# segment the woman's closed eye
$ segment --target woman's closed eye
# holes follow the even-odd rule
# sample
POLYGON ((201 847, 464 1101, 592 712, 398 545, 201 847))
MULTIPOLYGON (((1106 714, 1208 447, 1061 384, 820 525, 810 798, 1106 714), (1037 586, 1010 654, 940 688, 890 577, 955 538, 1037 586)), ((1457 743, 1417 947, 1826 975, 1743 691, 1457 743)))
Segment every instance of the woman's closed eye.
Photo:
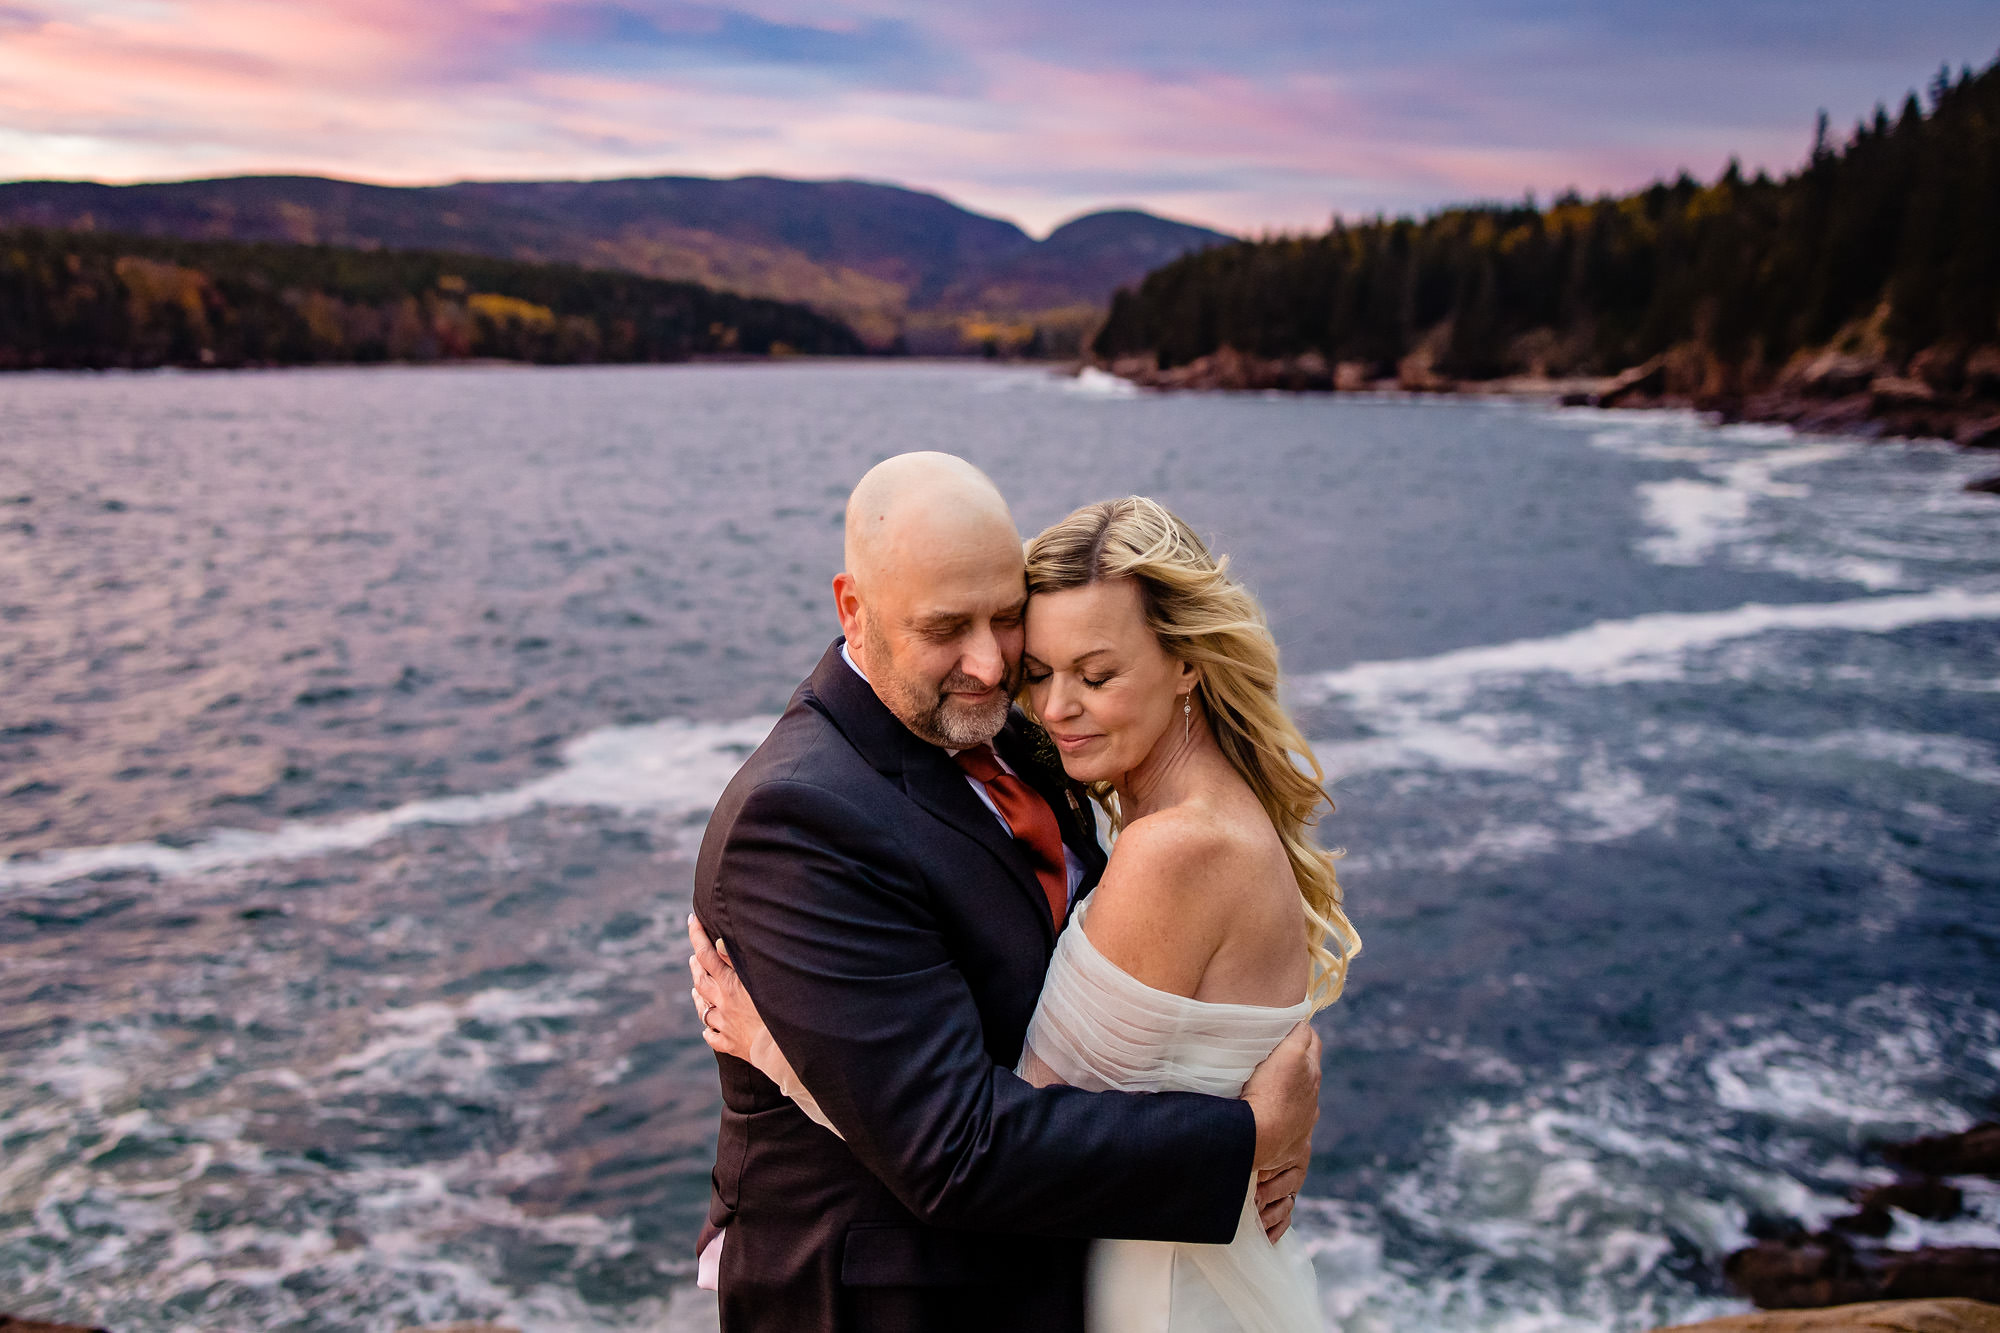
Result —
MULTIPOLYGON (((1023 677, 1028 684, 1039 684, 1049 679, 1054 673, 1048 668, 1031 668, 1024 668, 1023 677)), ((1112 676, 1093 677, 1088 675, 1079 675, 1078 679, 1087 687, 1097 689, 1108 683, 1112 676)))

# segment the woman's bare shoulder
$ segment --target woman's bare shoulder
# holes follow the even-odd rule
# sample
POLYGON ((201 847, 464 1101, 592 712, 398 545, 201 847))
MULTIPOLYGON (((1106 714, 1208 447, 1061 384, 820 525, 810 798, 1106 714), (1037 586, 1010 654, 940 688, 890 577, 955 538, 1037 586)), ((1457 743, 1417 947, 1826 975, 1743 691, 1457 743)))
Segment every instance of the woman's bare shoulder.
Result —
POLYGON ((1127 825, 1120 833, 1114 851, 1133 861, 1192 861, 1209 869, 1249 850, 1253 841, 1220 810, 1206 803, 1188 802, 1146 816, 1127 825))
POLYGON ((1229 935, 1239 897, 1228 890, 1262 868, 1267 852, 1255 834, 1212 808, 1192 804, 1164 810, 1134 821, 1120 833, 1100 886, 1094 891, 1086 930, 1091 943, 1113 963, 1150 986, 1193 997, 1210 962, 1229 935))

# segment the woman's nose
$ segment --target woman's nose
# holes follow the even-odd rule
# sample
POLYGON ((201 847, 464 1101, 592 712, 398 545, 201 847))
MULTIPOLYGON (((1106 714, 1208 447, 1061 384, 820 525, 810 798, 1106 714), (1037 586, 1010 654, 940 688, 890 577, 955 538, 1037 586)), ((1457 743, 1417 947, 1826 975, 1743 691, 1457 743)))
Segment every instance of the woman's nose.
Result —
POLYGON ((1047 683, 1047 704, 1041 711, 1046 718, 1060 719, 1075 716, 1080 710, 1080 701, 1074 688, 1060 672, 1051 675, 1047 683))

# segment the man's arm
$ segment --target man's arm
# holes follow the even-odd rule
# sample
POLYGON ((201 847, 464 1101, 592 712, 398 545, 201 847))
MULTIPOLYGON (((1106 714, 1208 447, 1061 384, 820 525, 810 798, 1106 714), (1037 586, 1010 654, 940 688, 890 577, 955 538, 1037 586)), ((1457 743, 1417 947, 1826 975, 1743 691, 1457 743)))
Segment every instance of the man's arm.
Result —
MULTIPOLYGON (((1303 1022, 1256 1068, 1242 1095, 1255 1114, 1259 1130, 1257 1199, 1261 1224, 1273 1244, 1289 1229, 1299 1187, 1303 1183, 1313 1121, 1301 1112, 1316 1105, 1320 1044, 1309 1022, 1303 1022), (1288 1123, 1288 1112, 1297 1123, 1292 1142, 1279 1138, 1272 1127, 1288 1123)), ((696 915, 688 916, 692 993, 704 1040, 715 1052, 749 1062, 814 1122, 838 1136, 840 1131, 833 1125, 777 1046, 728 958, 726 942, 710 939, 696 915)), ((1038 1088, 1061 1082, 1030 1049, 1021 1063, 1021 1077, 1038 1088)))
POLYGON ((777 1041, 857 1158, 918 1216, 934 1224, 972 1229, 1219 1243, 1232 1238, 1257 1153, 1257 1118, 1245 1102, 1190 1094, 1091 1093, 1060 1086, 1036 1089, 995 1065, 986 1052, 974 999, 929 910, 923 885, 903 848, 864 814, 822 787, 778 781, 751 793, 732 828, 709 893, 711 933, 727 938, 732 960, 777 1041))

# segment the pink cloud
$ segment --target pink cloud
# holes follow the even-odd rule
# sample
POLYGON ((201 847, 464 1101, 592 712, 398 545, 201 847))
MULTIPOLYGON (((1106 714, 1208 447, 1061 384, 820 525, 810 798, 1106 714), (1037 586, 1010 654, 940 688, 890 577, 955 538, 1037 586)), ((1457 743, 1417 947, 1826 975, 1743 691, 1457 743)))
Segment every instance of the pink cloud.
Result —
MULTIPOLYGON (((1696 102, 1652 112, 1625 96, 1620 79, 1662 81, 1673 72, 1641 55, 1608 73, 1582 60, 1547 26, 1525 28, 1473 75, 1444 58, 1357 69, 1295 58, 1212 68, 1101 55, 1115 26, 1096 13, 1092 43, 1064 45, 1060 12, 1025 8, 940 14, 922 36, 958 66, 949 78, 880 78, 778 60, 761 68, 739 51, 706 62, 674 46, 679 31, 778 34, 902 32, 915 22, 896 0, 853 0, 829 20, 830 5, 799 0, 759 0, 738 12, 655 0, 322 0, 292 5, 250 0, 47 0, 40 23, 18 14, 0 46, 0 175, 135 179, 248 171, 313 171, 395 183, 497 177, 754 172, 899 180, 1041 228, 1086 208, 1127 202, 1240 230, 1320 228, 1330 215, 1562 189, 1626 189, 1684 165, 1710 175, 1733 150, 1751 164, 1786 170, 1802 155, 1811 106, 1785 131, 1706 113, 1696 102), (575 33, 612 29, 627 2, 645 41, 576 46, 575 33), (1568 108, 1587 95, 1603 112, 1579 117, 1568 108)), ((1267 30, 1245 19, 1243 42, 1267 30)))

